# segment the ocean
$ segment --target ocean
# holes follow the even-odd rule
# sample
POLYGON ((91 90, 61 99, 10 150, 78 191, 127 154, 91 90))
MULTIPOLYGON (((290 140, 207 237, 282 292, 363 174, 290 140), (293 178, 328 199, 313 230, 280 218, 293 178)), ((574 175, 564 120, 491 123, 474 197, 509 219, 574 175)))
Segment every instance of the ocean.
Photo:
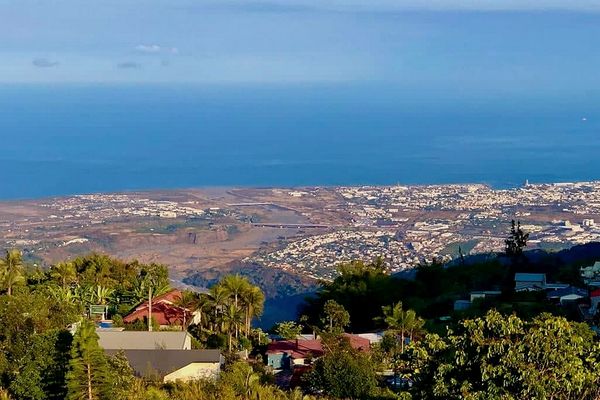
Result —
POLYGON ((497 187, 516 186, 528 179, 531 183, 600 179, 600 113, 598 96, 584 95, 578 97, 511 95, 468 95, 431 90, 427 92, 375 84, 354 85, 350 84, 294 85, 227 85, 195 86, 173 85, 0 85, 0 199, 22 199, 95 192, 221 186, 386 185, 391 184, 484 183, 497 187))

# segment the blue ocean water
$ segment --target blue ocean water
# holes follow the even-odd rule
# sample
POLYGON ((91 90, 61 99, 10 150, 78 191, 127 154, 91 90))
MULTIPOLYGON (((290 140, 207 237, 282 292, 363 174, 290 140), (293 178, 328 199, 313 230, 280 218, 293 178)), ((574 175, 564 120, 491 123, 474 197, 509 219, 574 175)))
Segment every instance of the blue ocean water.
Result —
POLYGON ((381 85, 211 86, 148 86, 0 85, 0 199, 33 198, 69 194, 143 189, 215 186, 271 186, 481 182, 497 186, 518 185, 528 178, 530 182, 545 182, 600 179, 600 112, 598 100, 585 95, 580 98, 467 95, 438 92, 424 93, 381 85))

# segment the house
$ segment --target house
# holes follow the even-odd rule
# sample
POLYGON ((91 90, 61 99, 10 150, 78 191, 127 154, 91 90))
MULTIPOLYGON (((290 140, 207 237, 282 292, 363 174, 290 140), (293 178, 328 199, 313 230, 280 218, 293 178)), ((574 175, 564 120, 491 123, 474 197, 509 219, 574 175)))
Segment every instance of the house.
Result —
POLYGON ((487 290, 483 291, 472 291, 470 294, 470 302, 472 302, 479 299, 484 299, 492 297, 496 297, 501 295, 501 291, 493 290, 487 290))
POLYGON ((547 299, 557 301, 561 304, 565 304, 571 302, 575 302, 582 299, 587 298, 588 294, 587 290, 571 286, 566 288, 553 290, 547 293, 547 299))
POLYGON ((543 290, 546 285, 546 274, 540 273, 516 273, 514 278, 515 282, 515 291, 530 291, 543 290))
MULTIPOLYGON (((188 325, 191 323, 196 323, 197 313, 194 313, 187 309, 177 305, 181 298, 182 294, 180 290, 175 289, 156 297, 152 301, 152 316, 160 326, 162 328, 167 327, 188 325)), ((148 301, 144 301, 131 312, 122 319, 126 323, 132 323, 138 320, 145 320, 148 316, 148 301)))
POLYGON ((306 340, 282 340, 269 343, 267 350, 267 365, 275 369, 292 369, 294 365, 304 365, 307 359, 321 357, 324 353, 323 347, 320 339, 306 340))
POLYGON ((463 300, 459 299, 454 302, 454 306, 453 307, 454 311, 463 311, 469 309, 471 305, 471 301, 469 300, 463 300))
POLYGON ((356 334, 356 336, 369 340, 370 345, 372 345, 380 342, 383 338, 383 332, 376 332, 372 333, 366 333, 356 334))
MULTIPOLYGON (((123 350, 122 354, 126 357, 136 376, 148 379, 155 379, 163 382, 186 381, 197 379, 217 379, 220 374, 221 368, 224 363, 224 359, 219 350, 173 350, 153 349, 151 350, 123 350)), ((117 350, 106 350, 106 354, 114 355, 120 352, 117 350)))
MULTIPOLYGON (((296 339, 294 340, 284 340, 271 342, 268 346, 267 351, 267 364, 274 369, 292 369, 298 366, 309 364, 311 359, 321 357, 324 353, 322 342, 320 338, 315 339, 305 340, 296 339)), ((370 351, 370 343, 369 339, 358 335, 344 334, 353 348, 360 351, 366 352, 370 351)))
POLYGON ((370 340, 366 338, 364 338, 359 335, 353 334, 349 334, 345 333, 344 336, 345 337, 349 340, 351 347, 356 350, 363 352, 369 352, 370 350, 370 340))
POLYGON ((96 332, 99 337, 99 346, 106 350, 153 350, 157 349, 172 350, 191 350, 192 346, 192 338, 190 334, 184 331, 159 331, 155 332, 141 331, 121 331, 97 329, 96 332))
POLYGON ((592 266, 580 268, 580 275, 583 279, 586 284, 588 284, 593 281, 597 281, 600 277, 600 262, 595 262, 592 266))

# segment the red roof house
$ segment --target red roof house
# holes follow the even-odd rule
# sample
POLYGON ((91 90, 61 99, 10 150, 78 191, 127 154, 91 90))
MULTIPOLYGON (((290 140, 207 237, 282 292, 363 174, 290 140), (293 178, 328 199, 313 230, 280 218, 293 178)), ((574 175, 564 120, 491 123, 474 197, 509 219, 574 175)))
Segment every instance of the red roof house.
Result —
MULTIPOLYGON (((324 355, 324 351, 321 338, 308 340, 304 339, 273 341, 269 344, 266 352, 268 365, 275 369, 279 369, 290 368, 297 365, 304 365, 305 358, 317 358, 324 355)), ((353 348, 357 350, 366 352, 370 351, 370 344, 369 340, 356 335, 348 334, 344 334, 353 348)))
MULTIPOLYGON (((181 291, 175 289, 156 297, 152 301, 152 316, 160 326, 169 326, 178 325, 182 326, 186 323, 190 322, 192 315, 190 311, 182 307, 176 305, 177 301, 181 298, 181 291)), ((132 323, 138 320, 144 320, 148 315, 148 300, 139 305, 131 312, 122 319, 126 323, 132 323)))

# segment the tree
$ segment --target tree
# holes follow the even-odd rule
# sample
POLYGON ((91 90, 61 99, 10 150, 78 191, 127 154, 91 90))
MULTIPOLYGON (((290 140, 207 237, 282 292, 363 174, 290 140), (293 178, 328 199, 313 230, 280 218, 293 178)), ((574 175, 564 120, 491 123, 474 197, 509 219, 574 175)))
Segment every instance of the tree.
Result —
POLYGON ((50 270, 50 276, 54 279, 60 284, 63 289, 66 289, 72 283, 76 282, 77 278, 77 272, 75 266, 72 262, 61 262, 52 266, 50 270))
POLYGON ((110 390, 112 399, 119 400, 129 400, 130 390, 135 387, 137 379, 134 375, 134 372, 129 363, 122 350, 115 355, 107 357, 108 369, 110 377, 109 382, 111 386, 110 390))
POLYGON ((83 320, 74 337, 71 353, 70 369, 67 374, 68 400, 100 400, 110 398, 110 389, 111 385, 108 376, 108 365, 103 351, 98 344, 98 336, 95 331, 95 326, 90 320, 83 320))
POLYGON ((378 320, 383 321, 392 333, 400 335, 401 353, 404 353, 404 348, 407 336, 412 341, 415 332, 419 332, 424 325, 425 321, 421 318, 417 316, 414 310, 404 310, 402 302, 398 302, 391 306, 382 306, 383 317, 375 318, 378 320))
POLYGON ((204 324, 208 317, 207 313, 210 309, 211 303, 211 299, 209 295, 202 292, 198 297, 194 312, 198 314, 198 325, 200 329, 204 329, 204 324))
POLYGON ((245 326, 245 335, 248 335, 250 332, 252 319, 258 316, 262 315, 264 308, 264 304, 265 298, 264 294, 260 288, 256 286, 250 285, 241 293, 242 304, 244 308, 245 326))
POLYGON ((148 293, 148 331, 152 331, 152 325, 150 322, 152 319, 152 300, 159 290, 168 286, 168 270, 162 265, 154 264, 144 266, 140 272, 140 280, 144 288, 146 288, 148 293))
POLYGON ((462 321, 455 333, 450 331, 444 345, 440 345, 439 340, 426 339, 423 343, 415 344, 415 351, 409 352, 417 359, 424 354, 428 354, 427 360, 416 364, 419 398, 468 399, 553 399, 558 400, 581 399, 596 399, 599 394, 600 368, 598 361, 600 354, 600 345, 589 338, 592 334, 588 327, 568 321, 564 318, 543 314, 528 323, 513 315, 505 316, 492 309, 485 317, 462 321))
POLYGON ((16 249, 7 250, 4 259, 0 259, 0 276, 2 288, 7 291, 8 296, 11 296, 13 291, 13 287, 20 284, 24 284, 25 280, 23 270, 22 253, 16 249))
POLYGON ((277 323, 274 330, 276 334, 283 338, 283 339, 290 340, 296 339, 301 333, 302 327, 293 321, 286 321, 277 323))
POLYGON ((234 303, 237 308, 239 306, 238 301, 243 292, 247 289, 250 285, 247 279, 238 274, 234 275, 228 275, 224 277, 220 283, 226 290, 229 295, 233 297, 234 303))
MULTIPOLYGON (((223 278, 220 284, 233 299, 235 307, 238 308, 239 306, 239 300, 243 293, 249 289, 250 285, 247 279, 238 274, 234 275, 228 275, 223 278)), ((235 333, 237 339, 239 336, 239 326, 237 326, 235 333)))
POLYGON ((222 322, 223 321, 219 321, 219 314, 223 314, 226 303, 228 298, 228 294, 225 288, 220 285, 213 285, 209 290, 209 295, 211 306, 213 310, 213 331, 217 331, 217 328, 220 322, 222 327, 222 322))
POLYGON ((529 237, 529 233, 525 233, 521 228, 520 221, 515 223, 515 220, 511 220, 511 229, 509 237, 505 241, 505 251, 507 256, 513 257, 517 257, 522 255, 524 247, 528 246, 527 245, 527 241, 529 237))
POLYGON ((303 377, 304 385, 313 390, 320 391, 329 396, 341 399, 363 399, 371 397, 377 386, 376 373, 368 356, 353 349, 345 337, 327 333, 323 338, 326 351, 325 355, 316 361, 312 370, 303 377))
POLYGON ((226 306, 223 315, 223 325, 227 333, 228 337, 228 350, 231 351, 232 349, 232 339, 235 332, 239 331, 239 327, 243 322, 243 315, 242 311, 233 304, 228 304, 230 305, 226 306))
POLYGON ((201 296, 194 292, 186 290, 182 292, 182 294, 180 298, 176 300, 175 304, 183 309, 183 327, 186 328, 190 322, 189 318, 193 312, 199 308, 201 300, 201 296))
POLYGON ((343 331, 344 327, 348 326, 350 322, 350 316, 344 307, 333 300, 328 300, 325 304, 323 310, 324 315, 323 317, 323 321, 327 326, 328 332, 339 331, 343 331))

